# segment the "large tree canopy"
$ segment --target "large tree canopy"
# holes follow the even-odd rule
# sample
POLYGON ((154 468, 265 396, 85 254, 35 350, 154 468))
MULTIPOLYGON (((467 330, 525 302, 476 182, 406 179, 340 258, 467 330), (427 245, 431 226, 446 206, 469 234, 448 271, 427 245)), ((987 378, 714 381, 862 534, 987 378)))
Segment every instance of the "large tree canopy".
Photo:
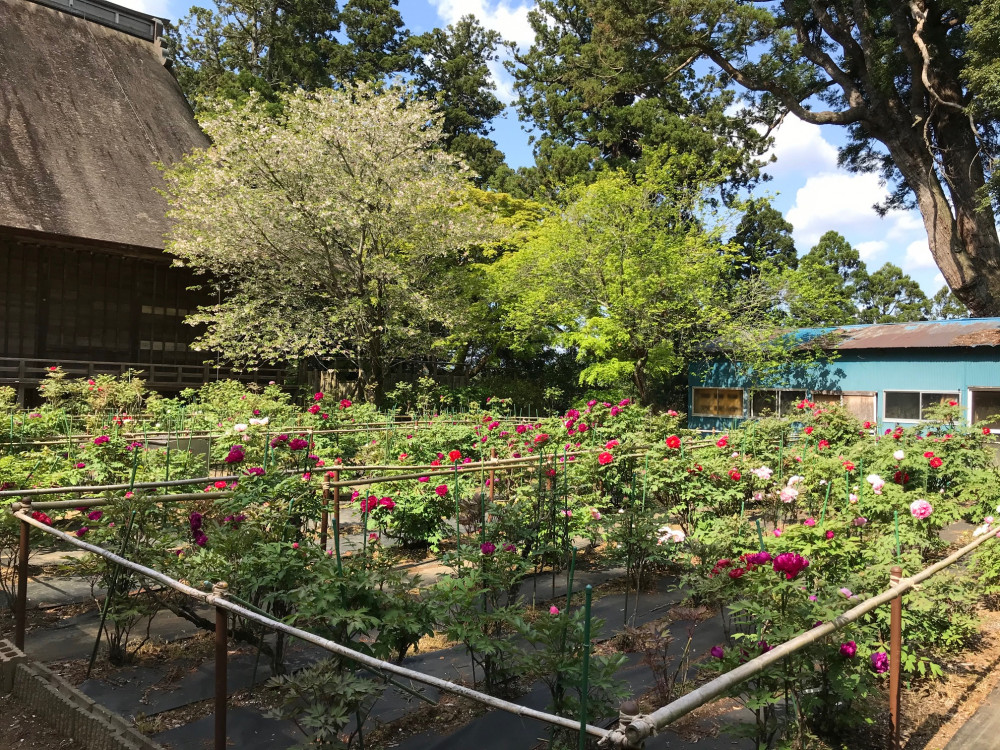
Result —
MULTIPOLYGON (((995 89, 968 61, 969 3, 957 2, 850 0, 585 0, 601 43, 607 48, 640 46, 660 70, 681 69, 700 58, 711 60, 730 80, 743 87, 762 115, 789 112, 809 123, 847 126, 851 141, 841 152, 841 162, 853 170, 879 172, 896 187, 885 209, 912 204, 920 209, 934 258, 955 295, 977 315, 1000 314, 1000 241, 985 187, 997 151, 995 89), (965 81, 971 77, 991 98, 983 108, 970 109, 973 100, 965 81)), ((980 25, 976 51, 980 64, 994 65, 988 51, 995 48, 995 33, 980 25)), ((986 23, 997 16, 995 1, 982 11, 986 23)))
POLYGON ((364 84, 353 88, 284 94, 277 115, 254 95, 241 104, 226 102, 201 118, 213 145, 166 172, 167 195, 175 222, 167 249, 198 272, 212 276, 221 287, 220 303, 202 308, 190 321, 207 324, 199 344, 222 353, 229 360, 246 365, 305 356, 345 356, 357 364, 360 385, 377 398, 384 384, 384 368, 396 358, 427 355, 455 315, 449 272, 460 262, 467 248, 493 236, 492 222, 457 159, 441 150, 443 136, 432 107, 403 89, 381 89, 364 84))
POLYGON ((504 311, 504 327, 517 345, 534 346, 541 331, 549 331, 551 345, 577 351, 584 366, 581 382, 593 386, 609 386, 631 381, 640 399, 648 403, 654 383, 681 371, 694 347, 710 331, 717 333, 722 321, 718 282, 727 258, 719 253, 721 226, 707 228, 706 197, 712 184, 707 178, 694 190, 688 178, 695 172, 687 156, 672 155, 659 160, 654 156, 640 174, 633 177, 619 171, 602 173, 589 185, 571 190, 565 208, 552 213, 520 247, 489 268, 504 311), (687 175, 683 182, 676 179, 681 171, 687 175))
MULTIPOLYGON (((605 166, 632 174, 642 169, 643 155, 663 145, 699 156, 702 163, 714 163, 730 177, 722 187, 730 195, 759 178, 759 164, 752 158, 766 147, 766 138, 754 127, 756 123, 734 108, 735 94, 716 75, 699 76, 690 67, 678 67, 649 53, 642 44, 627 42, 610 46, 601 41, 584 4, 573 0, 540 0, 528 16, 536 38, 531 47, 509 64, 519 97, 516 103, 520 116, 537 130, 536 164, 520 174, 527 192, 557 193, 563 183, 592 179, 605 166)), ((696 170, 690 175, 695 190, 700 176, 696 170)))

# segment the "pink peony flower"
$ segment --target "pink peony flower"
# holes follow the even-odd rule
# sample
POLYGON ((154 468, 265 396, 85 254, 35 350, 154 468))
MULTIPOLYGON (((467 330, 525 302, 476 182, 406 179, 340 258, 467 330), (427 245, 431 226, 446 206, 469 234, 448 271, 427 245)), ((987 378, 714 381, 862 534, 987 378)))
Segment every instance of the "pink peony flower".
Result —
POLYGON ((932 505, 927 501, 923 499, 919 499, 910 504, 910 513, 916 518, 921 520, 930 516, 933 511, 932 505))

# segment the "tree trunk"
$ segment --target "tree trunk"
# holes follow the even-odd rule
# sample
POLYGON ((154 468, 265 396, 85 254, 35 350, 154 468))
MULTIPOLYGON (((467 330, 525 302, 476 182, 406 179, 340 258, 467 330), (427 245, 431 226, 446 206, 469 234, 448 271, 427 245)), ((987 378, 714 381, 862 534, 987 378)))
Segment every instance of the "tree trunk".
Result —
POLYGON ((908 138, 883 139, 895 163, 913 191, 927 232, 929 248, 946 282, 956 296, 976 316, 1000 315, 1000 242, 992 213, 988 206, 980 207, 983 170, 967 118, 948 114, 940 118, 938 139, 953 146, 943 154, 944 173, 947 178, 943 186, 917 124, 908 138))

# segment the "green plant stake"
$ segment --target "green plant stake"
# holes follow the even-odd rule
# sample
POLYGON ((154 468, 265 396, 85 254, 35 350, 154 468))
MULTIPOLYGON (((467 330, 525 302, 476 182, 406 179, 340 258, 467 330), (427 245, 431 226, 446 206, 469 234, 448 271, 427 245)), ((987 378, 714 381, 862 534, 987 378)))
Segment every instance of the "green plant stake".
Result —
POLYGON ((458 472, 458 464, 455 460, 454 465, 455 502, 456 512, 456 554, 460 553, 460 499, 458 487, 458 481, 459 477, 458 472))
POLYGON ((765 551, 765 547, 760 520, 759 518, 755 520, 757 533, 759 539, 760 551, 765 551))
POLYGON ((778 470, 778 474, 779 482, 783 477, 783 432, 779 438, 779 451, 778 470))
POLYGON ((644 477, 643 481, 642 504, 642 509, 644 512, 646 503, 647 491, 648 473, 649 457, 648 452, 645 458, 644 477))
POLYGON ((167 437, 166 456, 165 462, 166 464, 166 472, 165 481, 170 481, 171 441, 170 432, 168 427, 167 437))
MULTIPOLYGON (((102 609, 102 613, 99 628, 88 666, 87 677, 89 679, 94 663, 95 663, 103 633, 111 600, 115 594, 120 567, 116 564, 113 569, 106 596, 102 609)), ((136 512, 137 511, 133 510, 127 524, 119 553, 120 557, 124 556, 127 550, 127 545, 136 512)))
POLYGON ((334 530, 334 545, 338 574, 342 576, 343 573, 340 549, 339 530, 339 522, 337 518, 333 518, 334 530))
POLYGON ((580 697, 581 714, 580 719, 579 750, 585 750, 587 737, 586 733, 589 690, 589 669, 591 646, 591 620, 592 586, 588 584, 585 589, 584 636, 584 647, 582 665, 582 681, 580 697))
POLYGON ((845 471, 845 490, 847 505, 848 509, 850 506, 850 472, 845 471))
POLYGON ((486 541, 486 527, 485 504, 485 498, 486 492, 484 462, 481 465, 481 479, 480 502, 481 542, 483 545, 486 541))
POLYGON ((821 517, 820 525, 823 526, 824 525, 827 506, 832 486, 832 481, 827 483, 827 488, 824 501, 821 517))
POLYGON ((897 561, 900 561, 901 555, 901 548, 900 543, 899 530, 898 511, 894 511, 894 521, 895 533, 896 547, 897 561))
POLYGON ((137 448, 133 448, 133 458, 131 474, 129 485, 129 492, 131 492, 134 488, 137 470, 138 461, 139 457, 139 453, 137 448))

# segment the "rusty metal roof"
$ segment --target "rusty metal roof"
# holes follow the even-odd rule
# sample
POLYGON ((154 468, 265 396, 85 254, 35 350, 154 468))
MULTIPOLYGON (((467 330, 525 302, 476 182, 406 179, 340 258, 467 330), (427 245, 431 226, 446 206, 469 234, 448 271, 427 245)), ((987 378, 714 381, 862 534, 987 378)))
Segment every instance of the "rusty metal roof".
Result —
POLYGON ((953 348, 987 346, 1000 346, 1000 318, 973 318, 965 319, 886 324, 858 325, 843 326, 839 328, 807 329, 812 335, 802 331, 798 332, 804 340, 822 335, 830 336, 831 342, 839 350, 866 349, 936 348, 953 348))

